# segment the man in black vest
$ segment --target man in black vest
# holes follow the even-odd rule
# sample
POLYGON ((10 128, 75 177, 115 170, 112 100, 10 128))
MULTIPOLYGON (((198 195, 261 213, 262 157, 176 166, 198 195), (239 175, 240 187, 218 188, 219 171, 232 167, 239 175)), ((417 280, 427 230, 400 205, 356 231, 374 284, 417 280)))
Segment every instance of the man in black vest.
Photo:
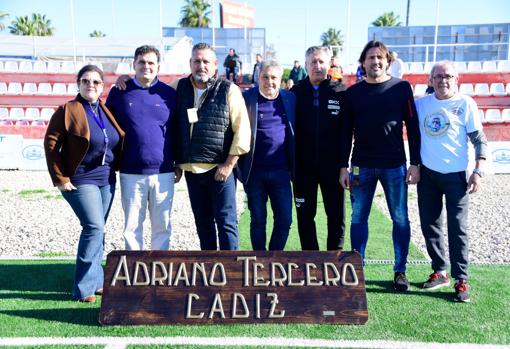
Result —
POLYGON ((217 239, 221 250, 234 250, 239 249, 236 208, 236 185, 232 171, 240 155, 247 153, 250 148, 250 124, 245 104, 240 89, 231 82, 219 78, 217 72, 218 62, 214 51, 208 44, 198 43, 193 47, 190 62, 192 74, 176 83, 177 96, 176 137, 176 162, 185 174, 192 209, 202 250, 214 250, 218 248, 217 239))

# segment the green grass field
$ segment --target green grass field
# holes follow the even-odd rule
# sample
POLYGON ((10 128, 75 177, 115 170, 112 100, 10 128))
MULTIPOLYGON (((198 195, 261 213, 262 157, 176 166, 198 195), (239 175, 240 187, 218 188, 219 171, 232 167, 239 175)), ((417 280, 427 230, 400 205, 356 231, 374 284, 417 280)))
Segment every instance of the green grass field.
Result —
MULTIPOLYGON (((364 326, 291 324, 285 325, 265 325, 157 326, 123 326, 102 327, 98 324, 99 304, 83 304, 71 300, 70 290, 72 285, 74 265, 72 261, 45 260, 41 261, 0 261, 0 337, 64 337, 99 336, 166 337, 170 336, 233 337, 280 337, 291 338, 365 340, 386 340, 455 343, 510 344, 510 290, 510 266, 471 266, 471 292, 472 302, 468 304, 457 304, 452 301, 453 287, 439 291, 425 292, 419 288, 430 272, 428 264, 411 264, 408 268, 408 276, 412 284, 411 290, 405 294, 394 293, 392 285, 392 264, 367 264, 365 269, 369 314, 369 322, 364 326)), ((392 259, 391 224, 381 213, 373 209, 370 223, 371 235, 367 252, 367 259, 392 259)), ((249 213, 245 212, 240 223, 242 249, 250 249, 249 236, 249 213)), ((299 250, 299 241, 294 223, 288 245, 288 250, 299 250)), ((413 246, 410 255, 410 260, 426 260, 420 251, 413 246)), ((324 232, 324 217, 320 211, 318 231, 324 232)), ((199 346, 177 346, 185 349, 199 346)))

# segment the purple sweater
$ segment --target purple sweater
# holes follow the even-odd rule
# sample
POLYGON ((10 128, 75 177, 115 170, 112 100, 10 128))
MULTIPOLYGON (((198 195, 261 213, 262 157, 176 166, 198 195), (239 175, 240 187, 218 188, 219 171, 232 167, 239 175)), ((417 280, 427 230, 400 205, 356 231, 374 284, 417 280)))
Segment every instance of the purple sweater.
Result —
POLYGON ((172 172, 174 168, 174 159, 172 146, 173 136, 172 121, 176 106, 176 93, 174 89, 159 80, 148 88, 140 87, 131 79, 127 84, 126 90, 122 91, 115 87, 111 89, 106 102, 107 106, 114 115, 125 133, 124 147, 120 167, 120 173, 137 174, 154 174, 172 172))
POLYGON ((286 121, 285 109, 283 105, 282 97, 280 96, 275 100, 269 100, 259 94, 258 97, 258 108, 256 138, 254 150, 253 170, 273 170, 288 169, 289 164, 288 155, 288 143, 286 139, 286 121))

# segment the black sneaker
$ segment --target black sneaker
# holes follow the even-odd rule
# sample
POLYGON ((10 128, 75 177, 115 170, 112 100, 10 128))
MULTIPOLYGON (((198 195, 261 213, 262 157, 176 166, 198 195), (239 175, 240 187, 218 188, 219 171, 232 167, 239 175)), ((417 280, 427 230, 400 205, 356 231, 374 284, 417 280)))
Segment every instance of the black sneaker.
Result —
POLYGON ((409 288, 409 283, 405 274, 405 272, 395 272, 394 279, 394 288, 398 291, 407 291, 409 288))
POLYGON ((433 290, 448 286, 449 285, 449 281, 448 274, 444 275, 443 275, 439 273, 435 272, 430 275, 428 280, 423 284, 422 288, 428 290, 433 290))
POLYGON ((457 302, 470 302, 470 298, 468 290, 468 285, 466 281, 467 280, 457 280, 454 287, 455 291, 455 296, 454 301, 457 302))

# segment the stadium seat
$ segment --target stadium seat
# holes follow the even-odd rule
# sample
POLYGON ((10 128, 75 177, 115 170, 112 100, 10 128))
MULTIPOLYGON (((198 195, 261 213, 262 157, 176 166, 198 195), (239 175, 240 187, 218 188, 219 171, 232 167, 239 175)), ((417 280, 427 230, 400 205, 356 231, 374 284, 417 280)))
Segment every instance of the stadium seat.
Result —
POLYGON ((473 96, 474 94, 474 89, 472 84, 468 83, 461 83, 459 87, 459 93, 465 94, 466 95, 473 96))
POLYGON ((65 83, 56 83, 53 85, 52 94, 57 95, 66 95, 67 93, 67 88, 65 83))
POLYGON ((414 88, 414 96, 417 97, 421 97, 425 95, 425 92, 428 86, 425 84, 416 84, 414 88))
POLYGON ((47 124, 47 122, 43 120, 39 119, 35 119, 37 120, 33 120, 31 124, 33 126, 38 126, 42 127, 41 126, 45 127, 47 124))
POLYGON ((51 85, 50 83, 39 83, 38 88, 37 94, 40 95, 50 95, 52 94, 52 90, 51 85))
POLYGON ((478 109, 480 120, 483 122, 485 122, 485 118, 484 111, 482 109, 478 109))
POLYGON ((21 83, 17 82, 10 82, 8 86, 7 94, 15 95, 19 95, 22 94, 22 90, 23 91, 21 83))
POLYGON ((495 123, 500 122, 502 121, 501 114, 499 109, 487 109, 485 112, 485 121, 491 123, 495 123))
POLYGON ((467 67, 465 62, 459 61, 455 62, 454 61, 454 66, 456 69, 458 73, 465 73, 467 71, 467 67))
POLYGON ((25 115, 24 110, 23 108, 15 107, 14 108, 10 108, 9 113, 9 118, 13 120, 19 120, 24 119, 25 115))
POLYGON ((17 72, 18 70, 18 63, 15 61, 5 61, 4 66, 4 71, 9 72, 17 72))
POLYGON ((76 72, 76 68, 74 62, 68 61, 63 61, 61 67, 61 72, 64 73, 74 73, 76 72))
POLYGON ((506 90, 505 88, 506 94, 509 94, 510 96, 510 83, 507 83, 506 86, 506 90))
POLYGON ((474 94, 477 96, 489 96, 490 94, 489 85, 486 83, 476 83, 475 85, 474 94))
POLYGON ((126 74, 130 74, 131 72, 130 64, 127 62, 119 62, 117 65, 115 72, 115 74, 119 75, 126 74))
POLYGON ((8 93, 7 92, 7 84, 4 82, 0 82, 0 95, 8 93))
POLYGON ((40 112, 38 108, 30 107, 25 109, 25 118, 31 120, 39 119, 40 117, 40 112))
POLYGON ((27 95, 33 95, 37 94, 37 85, 34 83, 28 82, 23 84, 23 89, 22 94, 27 95))
POLYGON ((501 117, 502 115, 502 121, 505 122, 510 122, 510 109, 503 109, 502 113, 501 117))
POLYGON ((19 66, 18 71, 21 72, 32 72, 33 70, 32 62, 28 61, 21 61, 20 63, 19 61, 19 66))
POLYGON ((33 66, 33 72, 42 73, 47 71, 46 64, 46 62, 42 61, 34 61, 33 66))
POLYGON ((45 107, 47 108, 42 108, 40 113, 40 117, 42 120, 46 120, 46 121, 50 120, 52 115, 53 115, 55 111, 53 108, 49 108, 45 107))
POLYGON ((4 107, 0 107, 0 120, 8 119, 9 117, 9 109, 4 107))
POLYGON ((470 61, 472 62, 468 62, 467 68, 467 72, 470 73, 478 73, 482 72, 482 69, 481 62, 477 61, 470 61))
POLYGON ((497 66, 495 61, 484 61, 482 67, 482 72, 496 72, 497 70, 497 66))
POLYGON ((423 73, 423 64, 419 62, 411 62, 409 66, 408 74, 419 74, 423 73))
POLYGON ((423 73, 424 73, 429 75, 435 63, 433 62, 426 62, 423 69, 423 73))
POLYGON ((510 60, 506 60, 504 61, 499 61, 498 64, 498 71, 501 72, 510 72, 510 60))
POLYGON ((61 63, 58 61, 49 61, 47 64, 47 71, 50 72, 56 73, 61 72, 61 63))
POLYGON ((69 83, 67 86, 67 95, 75 96, 78 92, 78 87, 76 83, 69 83))
POLYGON ((103 66, 101 62, 90 62, 89 64, 97 66, 98 68, 104 71, 103 66))
POLYGON ((505 87, 503 83, 492 83, 490 86, 490 94, 494 96, 505 96, 506 94, 505 87))

